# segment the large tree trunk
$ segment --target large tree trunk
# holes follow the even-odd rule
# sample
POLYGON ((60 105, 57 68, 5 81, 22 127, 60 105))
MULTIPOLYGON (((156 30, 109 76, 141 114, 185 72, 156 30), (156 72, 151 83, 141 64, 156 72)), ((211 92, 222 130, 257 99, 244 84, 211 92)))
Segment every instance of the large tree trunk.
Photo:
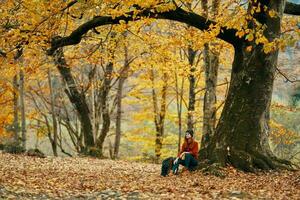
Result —
POLYGON ((154 80, 155 74, 153 67, 150 71, 151 75, 152 87, 152 99, 154 115, 154 120, 156 132, 155 145, 155 162, 159 162, 160 159, 163 142, 164 128, 164 124, 166 112, 166 107, 167 87, 167 74, 163 72, 163 83, 164 83, 161 90, 161 95, 160 110, 158 107, 159 102, 158 101, 157 94, 155 90, 155 78, 154 80))
MULTIPOLYGON (((16 73, 13 78, 13 110, 14 116, 13 125, 14 139, 14 143, 17 147, 18 146, 20 145, 20 140, 19 133, 20 129, 19 122, 19 97, 21 102, 20 91, 20 85, 21 81, 22 80, 18 80, 19 77, 17 73, 16 73)), ((22 62, 23 49, 21 46, 17 46, 17 51, 14 57, 14 61, 17 62, 22 62)), ((19 78, 21 79, 21 77, 19 78)), ((23 82, 21 83, 23 84, 23 82)), ((23 85, 21 86, 23 87, 23 85)))
MULTIPOLYGON (((244 41, 241 45, 235 47, 235 53, 230 85, 227 99, 215 134, 212 138, 207 148, 207 155, 199 155, 203 159, 207 158, 212 162, 217 162, 223 165, 230 164, 240 169, 247 171, 253 171, 257 168, 264 169, 274 169, 280 167, 285 168, 287 163, 276 158, 271 152, 268 143, 266 142, 268 134, 268 120, 267 116, 271 100, 275 70, 277 65, 278 51, 274 51, 268 54, 264 53, 262 45, 255 45, 253 52, 247 52, 246 47, 252 43, 244 41)), ((279 12, 279 17, 271 18, 268 14, 263 12, 256 15, 256 19, 268 26, 264 34, 271 42, 280 35, 280 26, 281 18, 284 6, 282 1, 272 1, 265 4, 269 8, 279 12)))
POLYGON ((96 143, 97 134, 96 131, 96 116, 95 111, 96 113, 95 104, 95 90, 94 81, 92 81, 91 86, 91 105, 92 109, 91 118, 92 123, 93 137, 94 143, 96 143))
MULTIPOLYGON (((196 80, 195 73, 196 69, 194 65, 194 61, 196 56, 197 50, 195 50, 189 45, 187 49, 187 53, 190 70, 189 77, 189 99, 188 108, 187 125, 187 129, 189 130, 193 130, 194 128, 194 118, 195 104, 196 92, 195 94, 196 80)), ((190 9, 192 9, 192 3, 187 3, 187 7, 190 9)), ((192 27, 188 26, 187 28, 188 30, 192 27)))
POLYGON ((123 90, 123 86, 128 76, 128 70, 130 66, 130 64, 128 56, 128 48, 126 45, 124 48, 124 57, 125 62, 124 63, 124 67, 123 67, 119 78, 117 92, 117 107, 116 126, 116 131, 114 147, 114 153, 113 157, 114 159, 118 158, 119 153, 119 149, 121 137, 121 128, 122 110, 122 106, 123 90))
POLYGON ((88 105, 84 94, 80 92, 79 91, 77 87, 74 79, 71 73, 71 71, 69 67, 68 67, 64 57, 63 50, 64 49, 60 48, 55 52, 54 59, 58 69, 65 83, 67 88, 65 90, 66 94, 76 110, 79 117, 83 133, 85 147, 84 151, 87 153, 90 148, 94 146, 94 141, 93 136, 91 119, 90 118, 88 105))
POLYGON ((117 108, 116 125, 116 131, 114 147, 114 151, 113 158, 116 159, 118 158, 119 153, 119 149, 121 137, 121 127, 122 109, 122 105, 123 87, 124 83, 126 79, 122 77, 119 78, 119 79, 117 91, 117 108))
POLYGON ((23 149, 26 149, 26 123, 25 106, 25 90, 24 85, 25 85, 24 81, 25 77, 23 69, 20 69, 20 101, 21 119, 21 125, 22 141, 22 145, 23 149))
POLYGON ((53 136, 53 141, 51 141, 52 151, 53 149, 53 154, 54 156, 58 156, 57 151, 57 147, 58 129, 56 116, 55 107, 55 99, 53 91, 51 76, 51 69, 48 69, 48 81, 50 92, 50 96, 51 112, 52 118, 53 136))
MULTIPOLYGON (((219 53, 215 49, 213 52, 209 46, 214 44, 205 43, 203 52, 205 69, 205 84, 206 88, 204 96, 203 115, 203 128, 201 146, 202 149, 206 148, 210 141, 210 138, 214 135, 215 131, 216 117, 216 107, 217 99, 216 88, 218 75, 219 59, 219 53)), ((212 13, 214 17, 217 16, 220 2, 219 0, 214 0, 212 3, 212 13)), ((207 1, 202 1, 202 6, 206 17, 208 17, 208 10, 207 1)))
POLYGON ((101 87, 100 90, 101 95, 100 96, 101 105, 102 117, 102 128, 96 144, 99 152, 98 156, 101 157, 103 156, 103 145, 108 132, 109 132, 110 126, 110 121, 111 123, 110 116, 109 106, 108 97, 111 85, 112 76, 113 68, 113 64, 114 63, 110 62, 106 65, 106 67, 104 75, 104 79, 101 87))
POLYGON ((177 109, 178 123, 178 153, 179 153, 181 149, 181 145, 182 127, 182 116, 183 94, 184 82, 185 78, 183 76, 181 80, 180 91, 179 89, 178 76, 177 71, 175 71, 175 75, 176 93, 176 105, 177 109))
POLYGON ((16 74, 13 79, 13 108, 14 118, 13 123, 14 139, 14 143, 17 145, 19 145, 19 110, 18 106, 19 102, 18 97, 19 97, 18 93, 19 95, 18 89, 19 91, 18 81, 18 77, 16 74))
POLYGON ((206 88, 204 96, 203 115, 203 131, 202 135, 201 148, 206 148, 210 141, 210 138, 214 136, 215 131, 216 117, 216 107, 217 99, 216 88, 218 75, 219 57, 218 53, 210 51, 209 44, 205 44, 204 50, 205 70, 205 84, 206 88))
POLYGON ((195 102, 196 95, 195 91, 196 81, 195 73, 196 69, 194 65, 194 61, 196 56, 197 51, 194 50, 190 47, 188 47, 188 59, 190 67, 189 82, 189 97, 188 112, 187 129, 189 130, 193 130, 194 128, 194 120, 195 102))

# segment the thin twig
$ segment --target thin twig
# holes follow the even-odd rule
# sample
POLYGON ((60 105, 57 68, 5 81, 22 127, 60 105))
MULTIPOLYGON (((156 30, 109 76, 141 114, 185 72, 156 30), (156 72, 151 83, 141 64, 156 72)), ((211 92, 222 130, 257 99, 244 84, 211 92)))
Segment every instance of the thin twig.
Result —
POLYGON ((277 68, 276 69, 280 75, 281 75, 286 79, 285 82, 295 83, 296 82, 300 82, 300 80, 299 79, 293 80, 291 80, 291 79, 286 76, 288 75, 285 75, 282 71, 277 68))

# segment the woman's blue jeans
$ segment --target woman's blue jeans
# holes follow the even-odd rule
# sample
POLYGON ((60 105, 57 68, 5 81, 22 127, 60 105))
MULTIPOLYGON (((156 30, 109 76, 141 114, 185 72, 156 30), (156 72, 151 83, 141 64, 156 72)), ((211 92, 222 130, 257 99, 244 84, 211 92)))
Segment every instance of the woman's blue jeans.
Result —
POLYGON ((186 152, 184 160, 180 159, 182 158, 179 158, 177 163, 173 165, 172 171, 174 172, 172 173, 176 173, 178 170, 179 164, 180 164, 186 167, 190 171, 191 171, 198 165, 198 161, 192 156, 192 154, 187 153, 186 152))

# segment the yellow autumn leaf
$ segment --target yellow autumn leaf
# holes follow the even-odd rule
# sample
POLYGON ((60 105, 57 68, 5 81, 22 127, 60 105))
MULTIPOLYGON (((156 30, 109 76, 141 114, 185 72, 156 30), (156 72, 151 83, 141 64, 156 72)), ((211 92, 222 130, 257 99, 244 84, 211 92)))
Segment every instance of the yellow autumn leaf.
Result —
POLYGON ((247 46, 246 49, 246 51, 251 52, 252 50, 252 46, 247 46))
POLYGON ((270 10, 268 13, 271 18, 275 17, 277 13, 273 10, 270 10))
POLYGON ((253 33, 249 33, 246 37, 247 40, 249 41, 253 41, 254 40, 254 36, 253 33))

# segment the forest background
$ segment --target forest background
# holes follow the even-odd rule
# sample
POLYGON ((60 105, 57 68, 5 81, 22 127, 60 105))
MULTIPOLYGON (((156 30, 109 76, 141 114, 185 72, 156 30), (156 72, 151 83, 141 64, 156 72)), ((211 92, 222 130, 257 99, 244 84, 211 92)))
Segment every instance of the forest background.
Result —
MULTIPOLYGON (((264 44, 264 51, 267 53, 279 48, 280 52, 272 98, 270 121, 271 129, 269 136, 272 150, 278 157, 300 163, 300 126, 298 122, 300 117, 300 69, 299 16, 284 15, 282 22, 282 34, 279 41, 267 43, 260 35, 260 29, 254 30, 242 27, 247 17, 246 1, 214 1, 210 2, 191 0, 169 3, 165 6, 159 1, 124 1, 122 5, 116 1, 8 1, 1 1, 1 31, 0 48, 1 52, 0 103, 1 107, 0 120, 0 142, 3 148, 20 147, 21 151, 25 149, 39 149, 47 155, 62 156, 75 156, 86 152, 89 142, 97 145, 87 150, 91 156, 157 162, 166 157, 176 155, 186 129, 194 129, 196 140, 201 141, 203 135, 215 132, 216 126, 223 108, 228 91, 234 52, 233 46, 216 38, 220 31, 220 24, 225 22, 238 30, 237 35, 251 41, 264 44), (97 15, 109 15, 117 17, 127 9, 136 9, 132 4, 149 8, 156 4, 156 9, 162 12, 178 5, 194 12, 199 12, 216 20, 218 24, 210 27, 208 31, 200 31, 191 26, 172 21, 158 20, 146 17, 140 20, 132 22, 119 21, 119 25, 109 25, 95 28, 86 34, 78 45, 65 47, 49 57, 46 53, 54 36, 66 36, 87 20, 97 15)), ((258 7, 249 13, 253 15, 260 12, 258 7)), ((268 15, 276 17, 277 13, 270 10, 268 15)), ((252 52, 252 46, 248 45, 247 50, 252 52)))

